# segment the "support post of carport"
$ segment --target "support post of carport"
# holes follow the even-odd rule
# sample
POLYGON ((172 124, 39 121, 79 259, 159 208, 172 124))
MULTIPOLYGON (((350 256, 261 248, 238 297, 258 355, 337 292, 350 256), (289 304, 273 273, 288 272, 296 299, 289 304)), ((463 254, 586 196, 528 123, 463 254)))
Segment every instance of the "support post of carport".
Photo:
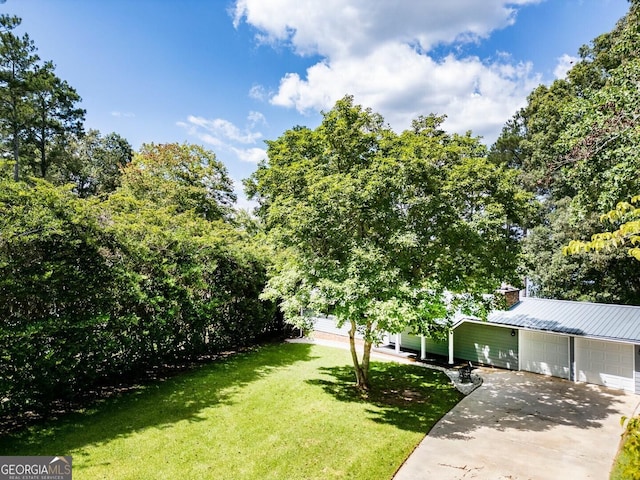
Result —
POLYGON ((576 360, 575 357, 575 337, 571 336, 569 339, 569 381, 577 382, 576 360))
POLYGON ((401 334, 399 333, 397 334, 396 335, 395 350, 396 354, 399 354, 401 350, 400 351, 401 343, 401 334))
POLYGON ((454 338, 453 329, 449 329, 448 334, 448 362, 450 365, 454 364, 454 338))
POLYGON ((635 391, 636 394, 640 394, 640 344, 635 344, 634 348, 635 356, 634 354, 635 361, 634 359, 635 391))
POLYGON ((425 360, 426 356, 426 340, 424 335, 422 335, 420 336, 421 342, 421 349, 420 358, 421 360, 425 360))

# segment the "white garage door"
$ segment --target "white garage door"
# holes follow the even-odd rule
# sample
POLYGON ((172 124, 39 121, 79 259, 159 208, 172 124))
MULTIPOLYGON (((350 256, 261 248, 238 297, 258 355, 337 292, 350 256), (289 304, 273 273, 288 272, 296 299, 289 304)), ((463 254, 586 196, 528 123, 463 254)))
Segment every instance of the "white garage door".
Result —
POLYGON ((633 345, 605 341, 576 338, 575 348, 576 360, 577 380, 629 391, 634 391, 634 364, 633 345))
POLYGON ((565 336, 520 330, 520 369, 536 373, 554 376, 569 379, 569 338, 565 336))

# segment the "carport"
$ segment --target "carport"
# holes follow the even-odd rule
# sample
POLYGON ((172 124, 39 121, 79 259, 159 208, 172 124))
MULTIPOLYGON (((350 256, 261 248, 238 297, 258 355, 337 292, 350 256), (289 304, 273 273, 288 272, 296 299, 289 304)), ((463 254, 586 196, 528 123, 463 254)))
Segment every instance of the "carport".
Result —
MULTIPOLYGON (((453 365, 455 359, 468 360, 476 364, 530 372, 610 387, 640 394, 640 307, 597 303, 554 300, 524 297, 518 300, 516 295, 515 302, 507 311, 493 311, 486 321, 459 315, 450 330, 447 341, 437 342, 432 339, 414 335, 409 331, 388 335, 387 345, 392 345, 398 353, 404 348, 419 352, 420 359, 427 359, 431 355, 446 356, 453 365)), ((347 326, 338 329, 332 317, 316 317, 315 330, 341 336, 348 336, 347 326)))

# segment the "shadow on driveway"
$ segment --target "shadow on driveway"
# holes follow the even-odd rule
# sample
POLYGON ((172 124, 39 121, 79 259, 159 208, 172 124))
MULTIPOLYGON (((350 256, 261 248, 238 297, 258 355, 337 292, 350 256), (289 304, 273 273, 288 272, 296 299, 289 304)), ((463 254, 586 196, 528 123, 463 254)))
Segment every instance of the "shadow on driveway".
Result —
POLYGON ((602 421, 613 415, 623 415, 622 410, 629 401, 629 395, 624 392, 586 384, 578 384, 554 377, 548 377, 522 372, 502 371, 485 369, 481 374, 485 382, 478 393, 456 406, 457 414, 456 419, 464 418, 463 422, 446 419, 431 432, 431 436, 464 440, 472 437, 473 431, 480 427, 489 426, 496 430, 516 429, 528 431, 544 431, 561 425, 572 426, 581 429, 600 428, 602 421))
POLYGON ((607 478, 622 432, 620 420, 623 415, 631 416, 640 402, 640 396, 587 384, 579 384, 556 378, 521 372, 481 369, 480 374, 484 379, 484 384, 461 402, 438 422, 395 476, 395 480, 445 479, 554 479, 563 478, 598 479, 607 478))

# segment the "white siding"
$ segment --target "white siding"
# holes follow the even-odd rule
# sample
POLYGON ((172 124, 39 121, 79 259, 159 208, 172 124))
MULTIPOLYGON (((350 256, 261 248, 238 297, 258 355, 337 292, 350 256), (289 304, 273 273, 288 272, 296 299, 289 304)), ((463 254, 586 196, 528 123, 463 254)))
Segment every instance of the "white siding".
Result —
MULTIPOLYGON (((346 323, 339 328, 337 326, 335 317, 331 316, 319 316, 313 317, 314 327, 314 331, 316 331, 349 337, 350 324, 346 323)), ((362 338, 362 335, 356 332, 356 338, 362 338)))

